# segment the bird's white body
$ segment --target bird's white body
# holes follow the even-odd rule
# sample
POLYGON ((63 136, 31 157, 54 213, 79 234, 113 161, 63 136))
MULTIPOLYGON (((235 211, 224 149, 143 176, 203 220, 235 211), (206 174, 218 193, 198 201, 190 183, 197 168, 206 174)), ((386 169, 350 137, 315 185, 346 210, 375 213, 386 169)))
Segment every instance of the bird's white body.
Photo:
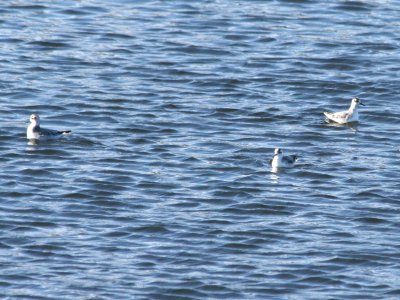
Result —
POLYGON ((353 98, 350 107, 347 111, 335 112, 334 113, 328 112, 324 112, 327 121, 332 121, 340 124, 344 124, 348 123, 357 122, 359 121, 358 106, 361 105, 365 105, 357 98, 353 98))
POLYGON ((271 162, 271 166, 274 168, 280 168, 285 167, 285 168, 289 167, 293 167, 298 158, 296 155, 284 156, 280 148, 276 148, 271 162))
POLYGON ((40 119, 38 115, 34 114, 33 113, 30 117, 30 122, 31 122, 27 129, 27 139, 40 139, 41 132, 40 125, 40 119))

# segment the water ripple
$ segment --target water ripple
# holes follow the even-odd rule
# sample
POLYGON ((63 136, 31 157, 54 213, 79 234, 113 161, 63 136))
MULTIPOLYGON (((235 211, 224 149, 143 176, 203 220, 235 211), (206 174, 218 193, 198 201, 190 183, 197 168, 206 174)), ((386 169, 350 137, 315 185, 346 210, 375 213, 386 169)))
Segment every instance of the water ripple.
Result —
POLYGON ((152 0, 135 3, 127 1, 96 1, 56 3, 46 0, 36 4, 24 0, 0 5, 2 32, 0 91, 3 100, 0 108, 3 118, 0 134, 3 167, 0 171, 1 261, 4 273, 0 277, 0 298, 53 299, 202 299, 206 298, 253 299, 398 299, 398 244, 399 183, 398 92, 398 4, 394 2, 334 1, 328 4, 316 0, 262 1, 167 2, 152 0), (40 113, 43 127, 73 130, 71 135, 30 145, 24 139, 29 114, 40 113), (359 125, 340 126, 324 123, 323 111, 345 110, 353 96, 361 97, 367 106, 361 109, 359 125), (268 164, 277 146, 300 157, 296 168, 274 171, 268 164))

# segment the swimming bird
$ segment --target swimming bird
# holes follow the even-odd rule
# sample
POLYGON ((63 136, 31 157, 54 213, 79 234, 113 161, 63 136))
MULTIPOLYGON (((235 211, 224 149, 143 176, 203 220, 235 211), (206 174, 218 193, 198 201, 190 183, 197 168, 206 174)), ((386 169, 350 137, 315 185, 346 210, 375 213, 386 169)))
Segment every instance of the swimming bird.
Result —
POLYGON ((280 148, 275 148, 274 155, 271 161, 271 164, 273 168, 286 167, 293 167, 298 158, 298 156, 297 155, 283 156, 282 151, 280 148))
POLYGON ((27 139, 34 140, 38 140, 42 137, 55 136, 63 134, 69 133, 72 131, 70 130, 66 130, 60 131, 49 129, 47 129, 40 127, 40 119, 38 115, 33 113, 30 117, 30 122, 31 122, 27 129, 27 139))
POLYGON ((365 106, 364 105, 360 100, 359 98, 352 98, 350 108, 346 111, 337 112, 333 113, 329 112, 323 112, 326 117, 326 121, 332 121, 340 124, 344 124, 354 122, 358 122, 359 118, 358 113, 358 106, 361 105, 365 106))

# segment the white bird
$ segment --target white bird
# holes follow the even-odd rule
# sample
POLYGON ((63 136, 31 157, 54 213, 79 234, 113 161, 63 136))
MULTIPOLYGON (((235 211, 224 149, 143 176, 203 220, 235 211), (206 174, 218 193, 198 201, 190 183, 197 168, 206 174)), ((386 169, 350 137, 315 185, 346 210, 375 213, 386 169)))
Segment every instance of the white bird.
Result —
POLYGON ((297 155, 283 156, 282 151, 280 148, 275 148, 274 155, 271 161, 271 164, 273 168, 288 167, 293 167, 298 158, 298 156, 297 155))
POLYGON ((360 100, 359 98, 352 98, 350 107, 347 111, 335 112, 334 113, 328 112, 323 112, 326 117, 326 121, 332 121, 340 124, 344 124, 354 122, 358 122, 359 118, 358 113, 358 106, 361 105, 365 106, 364 105, 360 100))
POLYGON ((38 115, 33 113, 30 117, 30 122, 31 122, 27 129, 27 139, 32 140, 38 140, 42 137, 51 136, 55 136, 63 134, 70 133, 71 131, 72 130, 67 130, 59 131, 55 130, 47 129, 40 127, 40 119, 38 115))

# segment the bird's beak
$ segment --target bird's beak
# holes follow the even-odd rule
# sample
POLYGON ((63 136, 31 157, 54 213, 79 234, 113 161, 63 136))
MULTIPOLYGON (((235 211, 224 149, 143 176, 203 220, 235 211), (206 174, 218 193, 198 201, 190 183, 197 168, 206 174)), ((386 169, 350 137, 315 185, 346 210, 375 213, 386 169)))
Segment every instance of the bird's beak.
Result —
POLYGON ((360 102, 360 105, 365 106, 367 106, 365 104, 360 102))

